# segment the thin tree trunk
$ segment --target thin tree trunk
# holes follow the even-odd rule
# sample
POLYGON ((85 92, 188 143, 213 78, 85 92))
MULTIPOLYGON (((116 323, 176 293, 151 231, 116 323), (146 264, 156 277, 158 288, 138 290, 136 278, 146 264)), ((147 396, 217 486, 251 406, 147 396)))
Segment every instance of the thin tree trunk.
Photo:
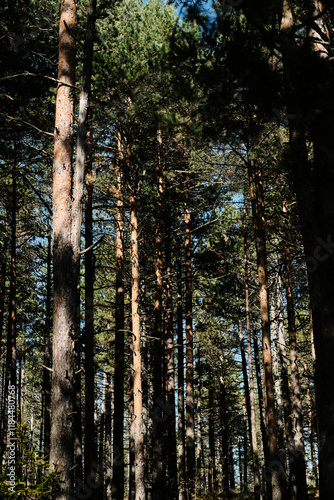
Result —
POLYGON ((45 318, 44 347, 43 360, 44 367, 43 368, 43 387, 42 392, 44 399, 43 429, 43 439, 44 443, 43 445, 44 455, 47 461, 48 460, 50 449, 50 441, 51 421, 50 417, 51 405, 51 371, 50 373, 51 365, 51 328, 52 324, 51 311, 51 300, 52 284, 51 263, 52 256, 51 239, 51 234, 48 234, 48 241, 47 266, 47 272, 45 318))
MULTIPOLYGON (((84 459, 84 477, 86 482, 88 477, 93 481, 97 479, 94 472, 93 467, 97 459, 97 439, 94 422, 95 404, 95 388, 94 341, 94 276, 95 272, 94 265, 93 238, 93 184, 91 180, 92 170, 92 160, 91 151, 87 153, 86 170, 86 177, 85 216, 85 248, 90 250, 85 252, 84 264, 85 268, 85 313, 84 348, 85 386, 85 411, 84 432, 85 436, 84 459)), ((93 489, 92 500, 97 490, 93 489)), ((91 142, 89 136, 89 143, 91 142)))
POLYGON ((265 483, 262 485, 262 489, 264 489, 270 497, 271 490, 271 486, 270 482, 268 482, 266 474, 266 468, 270 461, 268 445, 266 435, 265 417, 264 410, 264 403, 262 383, 261 373, 260 358, 258 343, 258 337, 257 332, 254 328, 253 335, 253 341, 254 355, 257 384, 259 405, 260 420, 261 438, 263 449, 264 462, 263 463, 263 479, 265 483))
POLYGON ((177 311, 178 353, 178 489, 179 493, 178 500, 185 500, 185 438, 184 405, 184 356, 183 333, 183 319, 182 288, 182 269, 181 262, 179 259, 177 270, 177 311))
POLYGON ((248 448, 247 427, 247 413, 245 401, 244 400, 243 411, 243 459, 244 479, 243 490, 244 492, 248 491, 248 466, 247 468, 248 462, 248 448))
POLYGON ((7 403, 8 411, 5 422, 4 431, 4 436, 6 440, 7 428, 8 423, 10 442, 15 444, 15 457, 13 457, 16 464, 18 451, 18 443, 15 439, 18 413, 17 408, 17 399, 18 395, 17 384, 17 360, 16 337, 16 293, 17 289, 16 268, 16 248, 17 226, 17 174, 16 167, 13 167, 12 176, 12 199, 10 229, 11 227, 11 244, 10 267, 9 311, 8 312, 7 335, 7 355, 6 359, 7 369, 7 378, 5 390, 5 399, 9 399, 7 403))
POLYGON ((75 376, 75 355, 74 344, 78 332, 76 304, 77 288, 76 273, 77 264, 75 260, 72 235, 72 166, 74 106, 73 99, 73 88, 75 84, 75 70, 76 44, 73 36, 76 26, 76 3, 72 0, 63 0, 61 6, 59 37, 58 85, 56 103, 53 190, 54 299, 53 348, 52 408, 50 468, 58 467, 61 479, 60 486, 55 496, 56 500, 68 500, 73 493, 74 431, 74 407, 76 391, 75 376))
POLYGON ((176 421, 175 414, 175 378, 174 355, 173 322, 173 306, 172 299, 173 295, 172 284, 172 266, 171 243, 170 232, 168 227, 166 232, 165 239, 166 273, 165 310, 165 324, 166 340, 165 355, 166 377, 166 403, 168 415, 167 426, 167 443, 166 443, 168 479, 167 486, 168 495, 176 499, 177 493, 177 467, 176 444, 176 432, 175 425, 176 421))
POLYGON ((104 441, 105 445, 104 458, 104 474, 105 478, 104 491, 104 498, 107 499, 111 498, 112 476, 112 382, 111 375, 108 370, 105 374, 105 436, 104 441))
POLYGON ((162 346, 162 243, 163 239, 162 228, 162 197, 163 191, 162 168, 162 139, 161 130, 157 131, 157 149, 158 153, 157 160, 157 190, 156 213, 155 252, 155 293, 154 316, 155 332, 154 337, 154 350, 153 354, 154 360, 154 416, 156 420, 153 424, 153 459, 152 468, 153 472, 152 477, 152 500, 159 500, 164 493, 163 462, 163 425, 162 427, 163 416, 161 412, 161 405, 163 401, 162 374, 163 353, 162 346))
POLYGON ((217 477, 216 468, 216 449, 215 445, 216 441, 215 436, 215 430, 214 407, 214 395, 213 376, 211 367, 209 367, 209 410, 208 414, 209 434, 208 439, 209 437, 209 482, 209 491, 212 491, 216 489, 216 475, 217 477))
POLYGON ((254 388, 253 365, 251 341, 251 322, 250 315, 249 292, 248 263, 248 247, 246 225, 246 200, 244 206, 243 224, 244 226, 244 262, 245 284, 245 303, 246 319, 247 341, 248 363, 249 392, 250 408, 250 416, 251 426, 250 430, 251 440, 251 449, 253 461, 254 485, 254 489, 255 499, 258 500, 261 498, 260 473, 258 449, 257 439, 256 418, 255 407, 254 388))
POLYGON ((265 397, 266 431, 270 463, 266 463, 267 475, 271 477, 272 497, 273 500, 280 500, 283 498, 282 483, 282 472, 278 458, 275 406, 274 385, 272 367, 269 309, 267 265, 265 223, 262 173, 260 164, 256 163, 255 169, 249 162, 249 170, 248 168, 250 192, 252 205, 254 233, 257 257, 258 276, 261 317, 262 338, 263 352, 263 362, 265 397))
POLYGON ((307 493, 306 470, 304 440, 303 431, 302 408, 300 395, 298 367, 297 364, 297 347, 295 318, 292 279, 292 265, 289 244, 290 237, 288 228, 287 215, 287 204, 284 189, 284 179, 283 181, 282 191, 283 201, 282 211, 283 215, 283 238, 285 269, 285 283, 288 323, 290 355, 290 375, 292 394, 292 398, 294 446, 294 462, 293 467, 294 475, 291 479, 292 485, 291 495, 292 499, 301 500, 307 499, 307 493))
POLYGON ((196 455, 196 495, 201 495, 203 478, 204 467, 204 463, 202 463, 202 459, 204 451, 203 443, 202 428, 203 423, 202 422, 202 378, 203 372, 201 360, 201 352, 198 346, 197 357, 197 365, 196 369, 197 373, 197 432, 196 455))
POLYGON ((124 496, 124 422, 124 336, 125 332, 124 313, 124 203, 123 166, 124 157, 122 147, 121 137, 119 133, 118 142, 118 146, 119 154, 118 159, 117 182, 117 204, 116 227, 116 291, 115 332, 115 353, 114 376, 114 410, 113 433, 113 466, 112 495, 115 500, 123 500, 124 496))
POLYGON ((195 468, 195 436, 194 413, 194 398, 193 375, 194 371, 193 356, 193 323, 192 300, 192 257, 191 234, 191 213, 188 207, 185 214, 185 267, 186 289, 185 311, 186 317, 186 449, 187 471, 187 488, 190 495, 194 490, 195 468))

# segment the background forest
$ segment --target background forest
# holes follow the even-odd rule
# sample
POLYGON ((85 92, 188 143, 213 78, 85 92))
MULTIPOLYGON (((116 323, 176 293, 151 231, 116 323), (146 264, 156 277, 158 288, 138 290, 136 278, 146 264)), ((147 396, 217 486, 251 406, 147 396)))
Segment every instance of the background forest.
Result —
POLYGON ((228 498, 276 500, 334 499, 334 247, 333 2, 314 0, 214 0, 213 4, 156 0, 73 1, 8 0, 0 4, 0 433, 0 498, 39 499, 178 500, 228 498))

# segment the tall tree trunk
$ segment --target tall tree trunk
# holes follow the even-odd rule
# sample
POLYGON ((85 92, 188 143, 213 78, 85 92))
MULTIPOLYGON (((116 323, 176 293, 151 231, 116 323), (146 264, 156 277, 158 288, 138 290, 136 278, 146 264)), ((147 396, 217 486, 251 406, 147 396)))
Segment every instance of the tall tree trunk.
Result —
POLYGON ((301 500, 307 499, 307 493, 306 470, 304 440, 303 431, 302 408, 300 395, 299 378, 297 362, 297 347, 295 318, 292 279, 292 266, 289 243, 290 239, 287 217, 287 206, 286 197, 284 189, 284 179, 282 188, 283 204, 282 208, 283 218, 283 238, 285 269, 285 284, 288 322, 290 359, 290 375, 292 394, 292 398, 294 446, 294 466, 293 468, 295 477, 292 477, 292 488, 291 495, 292 499, 301 500))
POLYGON ((250 430, 251 442, 251 449, 253 462, 254 484, 254 489, 255 499, 258 500, 261 498, 260 473, 259 459, 257 439, 256 418, 255 408, 254 387, 253 366, 253 362, 251 340, 251 320, 250 315, 249 292, 248 261, 248 246, 246 224, 246 200, 244 206, 243 224, 244 228, 244 263, 245 285, 245 305, 246 319, 247 341, 248 367, 249 389, 250 411, 250 416, 251 426, 250 430))
POLYGON ((139 311, 139 260, 138 237, 138 225, 136 201, 135 195, 130 185, 129 176, 130 151, 127 154, 127 172, 126 181, 129 200, 130 218, 131 270, 131 308, 133 348, 133 403, 134 419, 133 424, 135 485, 135 500, 145 500, 145 483, 144 479, 145 471, 144 448, 144 431, 143 418, 142 395, 142 372, 141 349, 141 333, 139 311))
POLYGON ((248 462, 248 447, 247 426, 247 413, 245 401, 244 400, 243 411, 243 459, 244 479, 243 490, 245 493, 248 489, 248 466, 247 468, 248 462))
POLYGON ((308 160, 304 132, 300 124, 300 110, 297 105, 301 79, 296 70, 298 58, 298 49, 294 37, 294 21, 290 2, 284 0, 281 27, 281 34, 287 108, 288 113, 296 118, 289 121, 290 149, 290 168, 293 175, 307 264, 310 298, 313 316, 316 359, 315 381, 317 410, 319 430, 319 466, 320 498, 334 498, 334 482, 332 472, 334 468, 334 415, 332 409, 334 405, 334 394, 330 388, 334 386, 334 371, 331 367, 334 350, 334 316, 334 266, 332 257, 334 236, 333 229, 334 202, 333 198, 334 178, 333 113, 329 111, 327 105, 331 97, 326 81, 331 71, 330 64, 330 24, 329 13, 324 2, 317 0, 309 0, 309 20, 311 27, 309 34, 309 43, 310 49, 307 61, 307 76, 312 74, 312 81, 307 81, 306 85, 321 88, 321 97, 319 92, 312 92, 312 101, 308 103, 308 114, 313 113, 313 119, 310 125, 310 136, 313 143, 314 158, 312 168, 308 160))
POLYGON ((223 360, 221 357, 220 364, 220 374, 219 378, 220 398, 220 431, 222 444, 223 466, 223 482, 222 487, 224 496, 228 498, 230 491, 230 480, 233 476, 233 482, 234 480, 233 472, 231 477, 230 470, 230 455, 231 457, 230 448, 230 440, 227 414, 226 401, 226 392, 224 376, 223 371, 223 360))
POLYGON ((266 468, 270 461, 269 454, 269 450, 266 435, 265 417, 264 410, 264 402, 261 373, 260 358, 258 343, 258 335, 256 330, 254 328, 253 335, 253 341, 254 355, 257 384, 259 405, 260 421, 261 439, 263 450, 263 455, 264 459, 263 464, 263 477, 264 483, 261 488, 266 491, 270 497, 271 491, 271 486, 270 482, 268 482, 266 474, 266 468))
POLYGON ((46 459, 48 459, 50 451, 50 429, 51 391, 51 329, 52 325, 51 308, 52 279, 51 262, 52 257, 51 236, 49 233, 48 238, 47 265, 46 290, 45 321, 44 342, 43 365, 44 363, 43 372, 43 380, 42 385, 43 403, 44 403, 42 411, 43 427, 43 448, 46 459))
POLYGON ((248 173, 252 208, 254 232, 257 260, 261 318, 263 354, 263 362, 265 397, 266 431, 270 462, 266 464, 266 469, 267 475, 271 477, 272 497, 273 500, 280 500, 283 498, 282 483, 282 472, 278 457, 276 425, 274 386, 272 367, 269 309, 267 265, 265 224, 262 171, 260 164, 257 162, 255 167, 249 163, 248 173))
POLYGON ((213 368, 209 367, 209 411, 208 415, 209 433, 208 437, 209 439, 209 468, 208 477, 209 491, 212 491, 216 489, 216 479, 217 475, 216 470, 216 441, 215 436, 214 401, 214 386, 212 369, 213 368))
POLYGON ((202 421, 202 381, 203 371, 201 359, 201 352, 198 346, 197 355, 197 364, 196 368, 197 376, 197 432, 196 455, 196 495, 201 495, 203 479, 204 465, 202 461, 204 450, 203 444, 202 421))
POLYGON ((104 472, 105 470, 104 498, 107 499, 111 498, 112 478, 112 411, 112 382, 111 373, 108 371, 106 371, 105 378, 105 433, 104 444, 105 448, 104 455, 104 472))
POLYGON ((62 0, 60 19, 59 42, 58 85, 57 93, 54 143, 53 204, 54 297, 53 349, 52 410, 50 464, 52 468, 58 467, 61 479, 60 487, 56 494, 56 500, 68 500, 73 493, 74 429, 74 407, 76 391, 75 376, 75 354, 74 345, 78 332, 76 304, 77 290, 77 264, 73 246, 72 231, 72 180, 73 124, 74 111, 73 90, 75 83, 75 70, 76 44, 73 36, 76 26, 76 4, 74 0, 62 0))
POLYGON ((167 227, 165 238, 166 274, 165 307, 165 333, 166 342, 165 347, 166 385, 166 402, 168 419, 167 422, 167 447, 166 445, 168 478, 167 487, 168 495, 176 499, 177 493, 177 467, 176 444, 176 431, 175 426, 176 422, 175 409, 175 378, 174 355, 173 320, 173 306, 172 299, 173 295, 172 284, 172 267, 171 240, 169 227, 167 227))
POLYGON ((155 252, 155 293, 154 316, 155 331, 154 338, 154 388, 154 417, 156 420, 153 424, 153 460, 152 467, 153 471, 152 484, 152 500, 159 500, 164 493, 163 462, 163 416, 161 412, 161 405, 163 401, 162 374, 163 353, 162 346, 162 243, 163 239, 162 226, 162 197, 163 191, 162 168, 162 139, 161 130, 157 131, 157 190, 156 213, 155 252))
POLYGON ((183 309, 182 298, 183 294, 182 279, 182 268, 181 261, 179 258, 177 265, 177 330, 178 336, 177 340, 178 348, 178 489, 179 493, 178 500, 185 500, 185 438, 184 405, 184 353, 183 330, 183 309))
MULTIPOLYGON (((2 340, 4 320, 5 293, 6 291, 6 277, 7 257, 8 239, 9 239, 7 235, 5 235, 3 245, 1 264, 0 279, 0 346, 2 346, 2 340)), ((6 231, 7 229, 7 223, 6 225, 6 231)))
MULTIPOLYGON (((93 238, 93 184, 91 179, 92 173, 92 155, 91 151, 87 153, 86 170, 85 220, 85 256, 84 260, 85 272, 85 319, 84 342, 85 393, 85 408, 84 433, 85 437, 84 458, 84 478, 86 482, 89 476, 93 481, 96 480, 95 473, 93 466, 97 459, 97 439, 94 422, 95 404, 95 377, 94 354, 94 279, 95 272, 94 265, 93 238)), ((92 495, 93 500, 96 489, 94 489, 92 495)), ((89 144, 92 140, 89 136, 89 144)))
POLYGON ((186 319, 186 449, 187 471, 187 488, 190 495, 194 490, 195 468, 195 435, 194 412, 194 398, 193 375, 194 371, 193 356, 193 333, 192 288, 192 256, 191 233, 191 211, 187 206, 185 216, 185 267, 186 289, 185 309, 186 319))
POLYGON ((120 133, 118 139, 118 153, 117 188, 116 241, 116 300, 115 323, 115 353, 114 376, 114 404, 113 437, 113 468, 112 493, 114 500, 123 500, 124 496, 124 410, 124 336, 125 332, 124 313, 124 199, 123 170, 124 164, 123 146, 120 133))
MULTIPOLYGON (((275 291, 273 296, 276 301, 275 303, 277 315, 278 335, 278 340, 277 338, 279 360, 278 358, 281 386, 281 395, 283 406, 283 410, 285 425, 286 448, 288 453, 289 467, 289 478, 290 492, 291 494, 295 487, 295 453, 292 415, 287 364, 287 360, 284 319, 283 292, 281 277, 279 273, 277 273, 275 291)), ((281 463, 285 465, 285 454, 282 449, 281 463)))
POLYGON ((16 337, 16 324, 17 320, 16 313, 16 292, 17 288, 16 269, 16 249, 17 227, 17 171, 14 165, 12 173, 12 182, 11 219, 10 223, 11 235, 10 275, 9 304, 7 331, 7 353, 6 357, 7 373, 7 377, 5 391, 5 398, 8 410, 8 415, 6 415, 4 430, 4 439, 6 439, 7 431, 7 424, 8 424, 10 443, 15 445, 15 457, 13 457, 16 463, 18 448, 18 444, 16 440, 16 429, 18 412, 17 409, 17 399, 18 395, 17 386, 17 360, 16 337))

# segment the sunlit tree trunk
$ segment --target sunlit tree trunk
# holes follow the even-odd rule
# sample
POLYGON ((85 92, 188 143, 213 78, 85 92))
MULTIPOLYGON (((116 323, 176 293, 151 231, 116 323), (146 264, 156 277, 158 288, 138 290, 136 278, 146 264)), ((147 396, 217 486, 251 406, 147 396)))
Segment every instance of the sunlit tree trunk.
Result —
POLYGON ((245 305, 246 319, 247 341, 248 367, 249 389, 250 411, 250 415, 251 427, 250 431, 251 439, 251 448, 253 461, 254 483, 254 489, 255 499, 258 500, 261 498, 260 473, 259 459, 257 439, 256 418, 255 406, 254 389, 253 362, 251 339, 251 319, 250 314, 249 291, 248 262, 248 246, 246 224, 246 202, 244 208, 243 222, 244 228, 244 263, 245 285, 245 305))
POLYGON ((266 431, 268 450, 269 448, 269 462, 266 463, 266 470, 267 476, 271 478, 272 496, 272 500, 280 500, 283 498, 282 483, 282 470, 278 458, 275 405, 274 385, 272 367, 270 328, 268 290, 266 243, 265 222, 262 173, 260 164, 257 161, 255 166, 250 164, 248 169, 249 179, 250 193, 252 205, 253 223, 257 260, 259 292, 262 335, 264 384, 265 395, 266 431))
POLYGON ((112 493, 114 500, 123 500, 124 496, 124 399, 124 337, 125 333, 124 312, 124 198, 123 172, 124 162, 123 146, 120 133, 118 139, 118 158, 117 181, 116 247, 116 291, 115 332, 115 353, 114 376, 114 393, 113 438, 113 468, 112 493))
POLYGON ((75 376, 75 356, 74 343, 78 334, 76 303, 77 292, 76 269, 72 235, 72 181, 73 123, 74 112, 73 89, 75 82, 75 68, 76 46, 73 35, 76 27, 76 3, 72 0, 63 0, 61 6, 59 37, 58 85, 56 103, 53 187, 53 247, 54 269, 54 310, 53 333, 52 413, 50 463, 51 468, 57 467, 61 478, 60 487, 56 494, 56 500, 68 500, 73 493, 74 425, 74 407, 76 391, 75 376))
POLYGON ((129 181, 130 155, 130 151, 127 154, 127 174, 126 179, 129 202, 130 216, 131 275, 131 309, 133 348, 133 410, 134 414, 133 427, 134 451, 135 491, 135 500, 145 500, 145 481, 144 438, 143 412, 142 397, 142 372, 141 349, 141 333, 139 311, 139 259, 138 236, 138 225, 136 201, 135 195, 129 181))

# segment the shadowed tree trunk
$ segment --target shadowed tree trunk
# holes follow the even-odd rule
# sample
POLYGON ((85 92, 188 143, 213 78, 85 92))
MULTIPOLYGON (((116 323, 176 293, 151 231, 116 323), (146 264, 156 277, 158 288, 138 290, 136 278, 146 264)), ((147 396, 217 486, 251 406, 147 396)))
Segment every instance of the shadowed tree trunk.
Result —
POLYGON ((290 239, 287 217, 287 205, 285 192, 284 179, 282 189, 283 204, 282 208, 283 218, 283 238, 285 269, 285 283, 288 323, 290 356, 290 373, 292 400, 293 433, 294 437, 294 458, 293 469, 294 477, 291 477, 292 486, 291 498, 298 500, 307 499, 307 493, 306 470, 304 440, 303 432, 302 409, 300 394, 300 389, 299 376, 297 362, 297 349, 296 330, 294 306, 292 278, 292 266, 289 243, 290 239))
POLYGON ((44 352, 43 361, 44 365, 43 372, 43 389, 42 389, 44 398, 43 412, 43 418, 44 430, 43 434, 44 448, 44 454, 48 460, 50 451, 50 439, 51 421, 50 417, 51 403, 51 371, 50 373, 51 365, 51 329, 52 325, 51 308, 52 277, 51 270, 51 261, 52 257, 51 246, 51 235, 48 235, 48 242, 47 267, 46 301, 45 320, 44 345, 44 352))
POLYGON ((154 409, 153 436, 152 485, 152 500, 159 500, 164 493, 164 489, 163 484, 164 480, 163 475, 163 416, 161 411, 161 407, 163 400, 162 375, 163 354, 162 343, 162 244, 163 240, 162 227, 162 198, 163 190, 162 167, 162 138, 161 131, 157 130, 157 190, 156 213, 155 250, 155 291, 154 320, 155 332, 153 357, 154 361, 153 399, 154 409))
POLYGON ((284 0, 281 27, 281 46, 283 57, 287 111, 291 118, 289 122, 289 134, 290 150, 289 167, 293 175, 294 184, 307 264, 309 289, 313 320, 316 358, 315 379, 317 412, 319 431, 319 481, 321 498, 334 498, 334 481, 332 472, 334 468, 334 396, 331 388, 334 384, 334 371, 332 367, 334 348, 333 319, 334 301, 333 227, 334 201, 333 197, 334 177, 333 109, 328 107, 331 97, 331 87, 326 83, 331 72, 330 33, 330 11, 326 9, 328 3, 317 0, 308 0, 309 14, 308 22, 309 26, 309 50, 305 67, 305 80, 301 79, 297 69, 300 53, 294 37, 295 29, 292 9, 289 0, 284 0), (303 123, 299 118, 302 110, 298 106, 298 95, 311 87, 319 90, 312 93, 312 98, 307 101, 307 114, 313 118, 309 124, 314 156, 312 166, 308 159, 303 123), (307 88, 300 88, 302 82, 307 88))
POLYGON ((185 500, 185 442, 184 407, 184 353, 183 330, 183 309, 182 298, 183 294, 182 279, 182 267, 180 257, 177 264, 177 325, 178 341, 177 339, 178 347, 178 489, 179 493, 178 500, 185 500))
POLYGON ((186 438, 187 488, 190 495, 194 490, 195 468, 195 436, 194 413, 194 399, 193 376, 194 371, 193 356, 193 323, 192 300, 192 258, 191 235, 191 213, 189 208, 187 207, 185 215, 185 266, 186 288, 185 310, 186 318, 186 438))
POLYGON ((172 299, 173 295, 172 284, 172 266, 171 243, 170 231, 167 223, 165 239, 166 273, 165 308, 165 334, 166 342, 165 346, 166 386, 166 411, 168 416, 166 437, 167 436, 166 450, 167 456, 167 487, 168 495, 176 499, 177 491, 177 467, 176 444, 176 432, 175 425, 176 421, 175 414, 175 379, 174 356, 173 321, 173 306, 172 299))

